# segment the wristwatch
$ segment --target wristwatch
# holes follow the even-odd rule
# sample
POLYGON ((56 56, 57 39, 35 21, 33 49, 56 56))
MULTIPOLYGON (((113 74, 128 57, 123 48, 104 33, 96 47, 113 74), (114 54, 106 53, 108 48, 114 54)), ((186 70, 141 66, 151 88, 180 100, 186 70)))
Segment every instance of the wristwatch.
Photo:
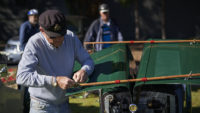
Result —
POLYGON ((57 85, 56 77, 53 77, 52 80, 52 86, 54 87, 58 86, 57 85))

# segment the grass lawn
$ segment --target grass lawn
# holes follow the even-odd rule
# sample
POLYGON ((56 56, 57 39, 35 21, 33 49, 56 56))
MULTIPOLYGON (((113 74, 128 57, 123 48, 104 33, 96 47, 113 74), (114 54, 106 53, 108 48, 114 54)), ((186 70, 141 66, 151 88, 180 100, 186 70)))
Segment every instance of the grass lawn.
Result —
POLYGON ((99 113, 99 97, 97 95, 91 94, 90 94, 88 98, 83 98, 83 94, 85 93, 80 93, 82 94, 79 94, 72 96, 69 97, 70 106, 72 111, 72 113, 99 113))
POLYGON ((192 89, 192 112, 195 113, 200 113, 200 86, 193 86, 192 89))

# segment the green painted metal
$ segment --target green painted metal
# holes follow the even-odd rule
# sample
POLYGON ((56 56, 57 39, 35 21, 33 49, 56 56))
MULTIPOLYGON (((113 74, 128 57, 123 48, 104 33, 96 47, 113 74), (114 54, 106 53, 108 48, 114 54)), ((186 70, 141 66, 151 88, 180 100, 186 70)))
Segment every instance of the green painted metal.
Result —
POLYGON ((191 90, 191 85, 192 84, 188 83, 186 85, 186 113, 192 113, 192 103, 191 90))
MULTIPOLYGON (((113 45, 113 46, 98 52, 91 54, 91 58, 94 60, 95 64, 95 69, 93 73, 89 78, 88 82, 94 82, 109 81, 125 79, 128 79, 129 72, 127 56, 127 46, 124 44, 115 44, 117 45, 113 45)), ((67 96, 70 95, 82 92, 82 91, 95 90, 99 89, 103 89, 103 91, 108 91, 111 87, 114 91, 113 87, 128 87, 128 83, 123 83, 125 84, 116 84, 104 85, 85 87, 81 87, 68 89, 66 94, 67 96)), ((81 65, 76 62, 74 68, 74 70, 75 72, 80 69, 81 65)))
MULTIPOLYGON (((150 77, 167 76, 174 75, 189 74, 190 72, 195 73, 200 73, 200 57, 199 59, 200 53, 200 44, 198 43, 163 43, 157 44, 153 43, 155 44, 145 44, 145 46, 143 50, 143 54, 141 60, 139 69, 138 76, 137 78, 150 77)), ((200 82, 200 77, 195 77, 187 79, 185 78, 181 78, 166 80, 158 80, 154 81, 138 82, 136 83, 135 87, 142 84, 170 84, 177 83, 184 84, 189 82, 193 84, 199 84, 200 82)))

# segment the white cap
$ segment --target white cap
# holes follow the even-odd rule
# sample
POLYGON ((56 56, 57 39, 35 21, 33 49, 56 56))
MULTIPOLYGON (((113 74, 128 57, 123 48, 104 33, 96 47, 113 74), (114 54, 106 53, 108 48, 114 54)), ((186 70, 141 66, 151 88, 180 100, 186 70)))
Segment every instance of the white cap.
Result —
POLYGON ((38 15, 38 10, 34 9, 30 9, 32 10, 29 10, 27 14, 28 16, 31 15, 38 15))
POLYGON ((106 4, 101 4, 99 7, 99 11, 102 12, 109 12, 109 6, 106 4))

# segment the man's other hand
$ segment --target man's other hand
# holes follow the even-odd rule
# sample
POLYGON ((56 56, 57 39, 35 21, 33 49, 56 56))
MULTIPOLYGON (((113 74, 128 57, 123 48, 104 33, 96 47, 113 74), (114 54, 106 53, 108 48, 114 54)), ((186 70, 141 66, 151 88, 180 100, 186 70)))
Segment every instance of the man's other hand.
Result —
POLYGON ((79 82, 78 83, 87 81, 88 77, 86 71, 84 70, 81 70, 77 71, 75 74, 74 72, 73 78, 75 82, 79 82))

